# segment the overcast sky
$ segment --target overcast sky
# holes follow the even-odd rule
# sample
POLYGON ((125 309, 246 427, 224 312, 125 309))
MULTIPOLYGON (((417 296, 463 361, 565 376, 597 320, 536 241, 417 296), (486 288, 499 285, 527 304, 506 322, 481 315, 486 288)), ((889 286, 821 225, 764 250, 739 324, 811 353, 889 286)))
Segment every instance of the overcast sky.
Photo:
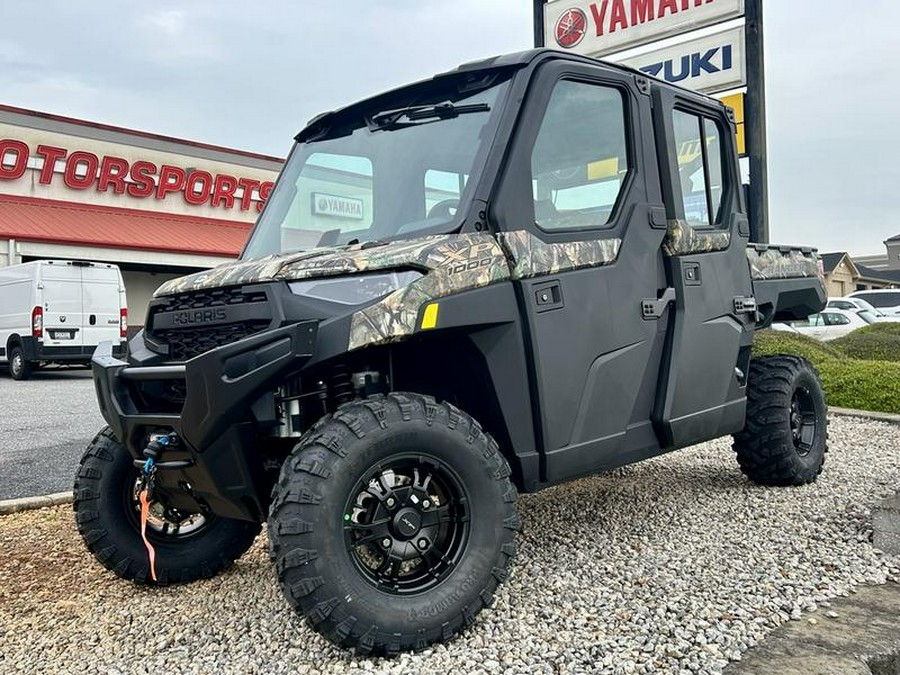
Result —
MULTIPOLYGON (((284 0, 261 3, 210 1, 136 3, 105 0, 0 0, 0 103, 24 107, 283 156, 297 130, 314 114, 474 59, 532 46, 531 0, 341 0, 284 0)), ((818 245, 822 251, 847 250, 857 254, 883 253, 882 240, 900 232, 894 194, 900 187, 900 71, 894 66, 899 53, 900 2, 875 0, 864 3, 768 0, 765 4, 771 216, 773 241, 818 245)))

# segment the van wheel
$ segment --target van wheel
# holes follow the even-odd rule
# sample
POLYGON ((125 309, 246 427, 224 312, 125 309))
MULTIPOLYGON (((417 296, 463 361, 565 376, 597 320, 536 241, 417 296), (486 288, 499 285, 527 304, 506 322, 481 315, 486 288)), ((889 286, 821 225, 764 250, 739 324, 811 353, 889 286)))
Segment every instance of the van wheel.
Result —
POLYGON ((32 366, 25 358, 24 352, 21 346, 17 345, 12 347, 9 353, 9 370, 12 378, 16 380, 25 380, 29 378, 32 372, 32 366))
POLYGON ((822 471, 827 445, 827 407, 821 382, 815 369, 807 360, 795 356, 782 355, 752 359, 750 367, 747 390, 747 411, 745 428, 735 436, 733 445, 742 472, 755 482, 762 485, 777 486, 801 485, 813 482, 822 471))
POLYGON ((422 395, 393 393, 342 406, 303 438, 283 466, 270 511, 268 526, 280 585, 287 600, 319 632, 337 645, 356 648, 357 653, 391 655, 449 640, 472 623, 505 578, 515 550, 514 535, 520 524, 516 513, 516 491, 509 480, 510 470, 495 441, 483 432, 475 420, 454 407, 422 395))

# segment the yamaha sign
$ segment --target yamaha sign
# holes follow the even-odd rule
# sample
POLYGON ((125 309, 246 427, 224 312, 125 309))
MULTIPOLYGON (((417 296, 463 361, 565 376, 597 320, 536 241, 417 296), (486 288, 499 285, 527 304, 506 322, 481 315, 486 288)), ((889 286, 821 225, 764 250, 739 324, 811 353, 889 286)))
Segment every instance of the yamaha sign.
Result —
POLYGON ((596 0, 589 2, 574 0, 552 0, 544 5, 544 41, 546 45, 589 56, 598 57, 629 49, 675 35, 683 34, 702 27, 714 25, 743 15, 743 0, 596 0))

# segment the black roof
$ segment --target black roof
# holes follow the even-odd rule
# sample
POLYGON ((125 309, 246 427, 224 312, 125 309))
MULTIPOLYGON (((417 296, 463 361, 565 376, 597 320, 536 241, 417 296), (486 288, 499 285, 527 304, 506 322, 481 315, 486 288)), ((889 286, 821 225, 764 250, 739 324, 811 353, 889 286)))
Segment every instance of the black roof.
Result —
POLYGON ((828 273, 834 270, 838 264, 847 254, 847 252, 833 252, 831 253, 826 253, 820 254, 820 259, 822 260, 824 271, 828 273))
POLYGON ((900 241, 900 234, 898 234, 888 238, 886 241, 900 241))
POLYGON ((876 269, 857 264, 857 268, 861 277, 868 279, 882 280, 894 283, 900 283, 900 270, 890 270, 876 269))

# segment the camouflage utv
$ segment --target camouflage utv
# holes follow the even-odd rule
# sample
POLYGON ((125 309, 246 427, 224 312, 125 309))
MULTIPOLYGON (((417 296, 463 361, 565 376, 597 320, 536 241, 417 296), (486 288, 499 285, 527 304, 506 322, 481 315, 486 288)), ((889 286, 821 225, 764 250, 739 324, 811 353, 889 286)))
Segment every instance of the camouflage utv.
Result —
POLYGON ((751 230, 741 190, 732 116, 718 101, 653 80, 636 71, 558 52, 532 51, 479 62, 317 117, 302 130, 239 261, 166 283, 154 294, 143 331, 131 341, 126 362, 101 346, 92 361, 99 403, 108 425, 89 446, 76 479, 74 509, 85 543, 103 564, 125 579, 147 584, 185 582, 220 573, 248 549, 265 521, 279 581, 287 601, 329 640, 362 653, 392 654, 447 640, 473 623, 506 577, 516 549, 516 495, 733 433, 738 463, 750 479, 768 486, 813 482, 823 467, 826 405, 816 372, 800 357, 751 358, 753 333, 776 320, 802 318, 824 306, 825 292, 813 249, 749 244, 751 230))

